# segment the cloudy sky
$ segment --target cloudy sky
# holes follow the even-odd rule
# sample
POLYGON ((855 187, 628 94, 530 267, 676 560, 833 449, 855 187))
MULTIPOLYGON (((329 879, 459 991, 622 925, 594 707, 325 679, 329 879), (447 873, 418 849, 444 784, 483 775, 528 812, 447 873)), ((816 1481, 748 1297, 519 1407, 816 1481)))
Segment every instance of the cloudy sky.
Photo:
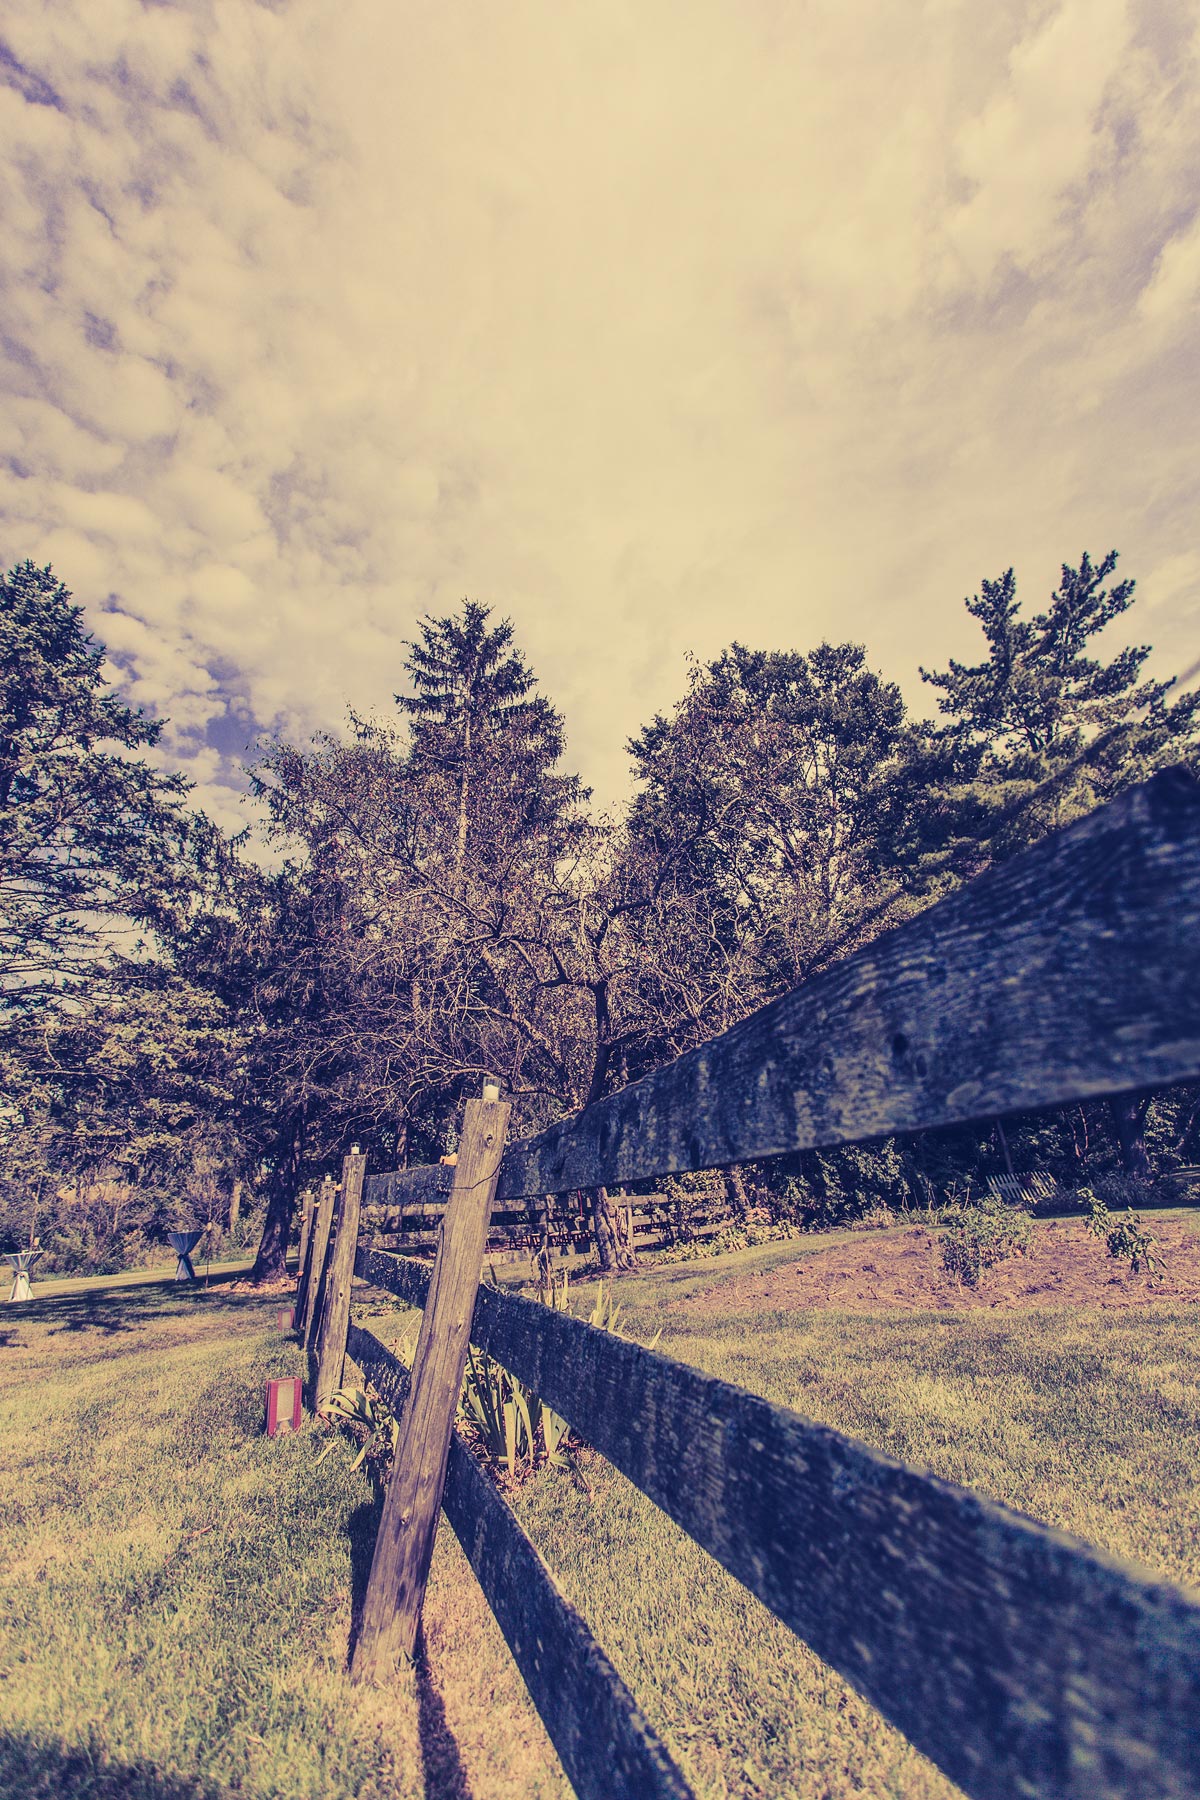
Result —
POLYGON ((1169 674, 1197 655, 1200 356, 1200 16, 1191 0, 912 0, 463 0, 194 0, 8 0, 0 45, 0 379, 0 557, 52 562, 112 654, 128 695, 172 721, 166 748, 226 818, 244 745, 260 729, 303 733, 339 722, 346 706, 389 709, 415 620, 472 596, 511 616, 546 691, 567 713, 571 758, 607 802, 624 789, 624 737, 682 690, 687 652, 709 657, 733 638, 770 648, 851 636, 926 709, 917 668, 975 648, 961 600, 1013 564, 1026 601, 1042 603, 1064 562, 1116 548, 1140 595, 1130 628, 1169 674))

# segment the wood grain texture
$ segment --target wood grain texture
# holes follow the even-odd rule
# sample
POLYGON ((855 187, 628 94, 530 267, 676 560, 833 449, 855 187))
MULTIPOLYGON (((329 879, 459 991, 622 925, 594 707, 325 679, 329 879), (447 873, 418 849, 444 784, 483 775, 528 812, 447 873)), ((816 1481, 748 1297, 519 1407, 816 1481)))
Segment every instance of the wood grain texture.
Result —
POLYGON ((309 1276, 309 1250, 317 1208, 316 1197, 310 1192, 305 1195, 302 1208, 301 1229, 297 1262, 298 1272, 294 1316, 298 1328, 302 1317, 303 1303, 307 1291, 309 1276))
POLYGON ((351 1292, 357 1248, 360 1207, 366 1160, 363 1154, 350 1154, 345 1157, 336 1210, 336 1231, 332 1249, 327 1258, 326 1276, 316 1343, 317 1367, 314 1396, 316 1410, 322 1408, 335 1390, 341 1386, 347 1334, 350 1320, 351 1292))
POLYGON ((439 1213, 443 1211, 453 1185, 454 1166, 435 1164, 376 1174, 367 1178, 364 1200, 368 1206, 382 1206, 394 1210, 417 1211, 426 1206, 439 1213))
POLYGON ((393 1253, 364 1247, 360 1249, 356 1258, 355 1273, 359 1279, 388 1292, 417 1308, 424 1308, 432 1275, 430 1265, 393 1253))
MULTIPOLYGON (((1197 1800, 1200 1785, 1200 1597, 982 1498, 899 1463, 804 1417, 543 1306, 484 1288, 478 1293, 471 1339, 526 1382, 976 1800, 1032 1795, 1075 1800, 1197 1800)), ((361 1258, 364 1278, 419 1305, 424 1269, 374 1251, 361 1258)))
POLYGON ((323 1180, 314 1228, 311 1236, 308 1278, 303 1299, 303 1312, 298 1316, 301 1338, 309 1349, 314 1348, 321 1315, 328 1255, 337 1190, 336 1184, 328 1176, 323 1180))
POLYGON ((414 1359, 412 1383, 401 1418, 397 1453, 378 1531, 351 1670, 354 1682, 384 1682, 401 1656, 412 1657, 427 1580, 451 1434, 460 1391, 489 1218, 510 1109, 508 1102, 470 1100, 466 1106, 453 1190, 444 1218, 442 1240, 430 1280, 414 1359))
MULTIPOLYGON (((472 1566, 579 1800, 689 1800, 692 1792, 585 1623, 559 1590, 552 1574, 512 1512, 456 1434, 451 1436, 443 1508, 472 1566)), ((367 1330, 353 1326, 348 1353, 396 1413, 403 1404, 409 1383, 407 1368, 367 1330)))
MULTIPOLYGON (((1184 769, 1168 770, 967 887, 678 1061, 508 1150, 497 1188, 498 1201, 732 1164, 793 1150, 825 1147, 1196 1077, 1200 1072, 1200 785, 1184 769)), ((434 1172, 410 1170, 391 1177, 390 1204, 406 1203, 408 1191, 435 1194, 434 1172)))

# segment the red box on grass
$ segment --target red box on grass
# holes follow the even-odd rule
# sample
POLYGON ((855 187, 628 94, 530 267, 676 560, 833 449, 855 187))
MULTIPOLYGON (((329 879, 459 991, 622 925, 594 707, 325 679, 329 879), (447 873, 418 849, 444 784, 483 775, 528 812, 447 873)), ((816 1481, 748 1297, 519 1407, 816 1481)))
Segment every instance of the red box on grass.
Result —
POLYGON ((295 1308, 280 1308, 277 1315, 277 1325, 280 1330, 289 1330, 294 1328, 295 1318, 295 1308))
POLYGON ((271 1437, 286 1432, 299 1430, 301 1421, 302 1383, 299 1378, 287 1378, 267 1381, 267 1435, 271 1437))

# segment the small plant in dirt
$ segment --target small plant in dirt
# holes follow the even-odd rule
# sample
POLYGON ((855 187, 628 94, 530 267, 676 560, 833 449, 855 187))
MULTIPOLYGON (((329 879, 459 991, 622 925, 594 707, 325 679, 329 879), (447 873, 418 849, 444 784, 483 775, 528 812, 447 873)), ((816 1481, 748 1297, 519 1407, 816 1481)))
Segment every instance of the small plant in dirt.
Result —
POLYGON ((975 1204, 960 1204, 956 1223, 945 1230, 941 1242, 941 1260, 948 1273, 968 1286, 976 1287, 987 1270, 1012 1256, 1026 1254, 1032 1241, 1032 1225, 1027 1212, 986 1194, 975 1204))
MULTIPOLYGON (((344 1425, 361 1447, 351 1467, 352 1472, 368 1458, 377 1473, 385 1477, 394 1456, 399 1432, 398 1423, 390 1409, 375 1389, 369 1383, 365 1389, 342 1387, 332 1393, 320 1413, 329 1423, 344 1425)), ((316 1459, 319 1464, 335 1446, 337 1439, 332 1437, 316 1459)))
POLYGON ((1146 1230, 1139 1214, 1132 1210, 1119 1220, 1114 1220, 1103 1195, 1092 1189, 1080 1189, 1080 1197, 1087 1209, 1087 1228, 1095 1236, 1104 1241, 1110 1258, 1128 1260, 1132 1275, 1144 1271, 1150 1285, 1162 1277, 1165 1267, 1164 1259, 1155 1253, 1156 1238, 1146 1230))
POLYGON ((549 1466, 566 1467, 563 1445, 569 1426, 523 1383, 485 1353, 470 1347, 457 1420, 467 1437, 488 1461, 503 1468, 512 1484, 532 1473, 542 1451, 549 1466))

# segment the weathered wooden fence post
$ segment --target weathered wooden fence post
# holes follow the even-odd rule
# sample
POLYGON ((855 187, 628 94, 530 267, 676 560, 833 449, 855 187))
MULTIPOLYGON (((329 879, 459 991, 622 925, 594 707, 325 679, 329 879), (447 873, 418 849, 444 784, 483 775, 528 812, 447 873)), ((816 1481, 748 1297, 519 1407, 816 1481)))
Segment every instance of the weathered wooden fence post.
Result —
POLYGON ((351 1295, 366 1158, 356 1147, 344 1158, 334 1243, 328 1261, 324 1298, 316 1344, 317 1362, 314 1409, 318 1411, 341 1384, 350 1314, 351 1295))
POLYGON ((413 1655, 445 1477, 451 1432, 460 1393, 470 1329, 511 1106, 486 1093, 484 1101, 467 1101, 455 1173, 416 1347, 411 1384, 401 1417, 399 1440, 376 1543, 351 1672, 356 1683, 386 1680, 401 1655, 413 1655))
POLYGON ((331 1178, 326 1176, 323 1182, 314 1226, 310 1235, 306 1268, 302 1273, 297 1299, 297 1326, 304 1343, 311 1348, 315 1335, 323 1272, 327 1259, 336 1188, 331 1178))
POLYGON ((308 1246, 312 1233, 316 1202, 312 1191, 308 1190, 304 1195, 302 1207, 301 1228, 297 1264, 298 1287, 303 1282, 308 1246))

